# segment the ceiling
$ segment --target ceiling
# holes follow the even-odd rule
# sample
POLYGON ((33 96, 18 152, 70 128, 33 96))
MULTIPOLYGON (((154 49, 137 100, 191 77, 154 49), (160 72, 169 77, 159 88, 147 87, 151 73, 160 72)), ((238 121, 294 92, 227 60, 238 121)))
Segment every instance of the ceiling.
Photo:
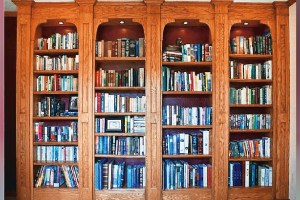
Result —
MULTIPOLYGON (((268 2, 268 3, 276 1, 288 1, 286 0, 232 0, 235 2, 245 2, 254 3, 261 2, 263 3, 268 2)), ((15 4, 13 4, 11 0, 5 0, 5 11, 16 11, 16 7, 15 4)), ((35 0, 35 2, 72 2, 75 0, 35 0)), ((165 0, 168 1, 189 1, 204 2, 208 2, 211 0, 165 0)), ((125 0, 102 0, 105 1, 109 1, 122 2, 125 0)), ((142 1, 140 0, 135 0, 138 1, 142 1)), ((131 1, 133 0, 129 0, 131 1)))

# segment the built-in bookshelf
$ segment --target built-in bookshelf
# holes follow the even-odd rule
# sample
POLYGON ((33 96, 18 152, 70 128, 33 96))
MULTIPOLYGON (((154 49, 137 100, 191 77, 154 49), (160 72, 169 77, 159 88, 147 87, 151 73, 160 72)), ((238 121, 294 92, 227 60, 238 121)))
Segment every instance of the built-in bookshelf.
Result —
POLYGON ((258 188, 264 189, 272 186, 273 178, 273 104, 273 75, 272 57, 273 51, 270 29, 265 25, 257 23, 248 25, 240 24, 236 24, 231 27, 229 51, 229 82, 230 86, 229 93, 229 105, 230 109, 229 124, 229 151, 228 174, 228 184, 229 190, 233 193, 235 192, 234 188, 246 188, 254 190, 258 188))
POLYGON ((95 129, 94 144, 94 185, 96 196, 100 198, 106 195, 107 191, 113 193, 118 190, 127 191, 131 191, 134 195, 140 193, 140 189, 145 190, 146 184, 146 168, 145 164, 146 152, 146 111, 145 72, 145 43, 143 25, 129 21, 125 21, 124 24, 109 22, 98 25, 95 46, 95 81, 94 85, 95 91, 94 125, 95 129))
POLYGON ((69 188, 77 190, 79 183, 79 171, 78 162, 80 154, 78 148, 78 138, 80 134, 78 127, 78 80, 79 58, 79 39, 76 26, 67 22, 64 26, 59 25, 59 21, 39 25, 37 29, 34 44, 33 59, 33 84, 32 125, 33 129, 32 133, 33 165, 32 175, 33 179, 33 186, 37 194, 43 190, 69 188))
POLYGON ((212 129, 213 125, 212 118, 212 98, 213 94, 212 85, 212 54, 213 52, 209 26, 203 23, 196 23, 192 21, 192 25, 185 24, 180 20, 173 23, 169 23, 164 27, 162 53, 162 87, 161 85, 162 95, 162 185, 163 195, 168 195, 168 191, 185 190, 190 190, 191 199, 194 192, 205 194, 204 190, 211 190, 212 186, 212 178, 213 168, 212 164, 213 152, 212 143, 213 135, 212 129))

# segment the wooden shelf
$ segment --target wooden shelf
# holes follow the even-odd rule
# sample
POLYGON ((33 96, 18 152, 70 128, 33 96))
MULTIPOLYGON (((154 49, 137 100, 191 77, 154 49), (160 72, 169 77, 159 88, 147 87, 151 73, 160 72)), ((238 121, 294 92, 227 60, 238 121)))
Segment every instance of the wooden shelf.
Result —
POLYGON ((95 90, 98 91, 145 91, 145 87, 95 87, 95 90))
POLYGON ((165 95, 212 95, 212 92, 210 91, 163 91, 162 94, 165 95))
POLYGON ((165 129, 212 129, 212 125, 175 125, 177 126, 173 125, 163 125, 162 128, 165 129))
POLYGON ((79 189, 77 188, 47 188, 41 187, 43 188, 33 188, 33 199, 36 200, 44 199, 46 198, 54 200, 55 199, 59 199, 70 200, 79 199, 79 189))
POLYGON ((95 116, 144 116, 147 114, 144 112, 126 112, 122 113, 108 112, 104 112, 102 113, 95 113, 95 116))
POLYGON ((146 136, 146 134, 144 133, 95 133, 95 136, 146 136))
POLYGON ((78 145, 78 142, 33 142, 33 145, 36 146, 40 145, 55 146, 74 146, 78 145))
POLYGON ((36 70, 32 72, 35 74, 77 74, 79 73, 78 70, 36 70))
POLYGON ((35 161, 34 160, 33 165, 37 166, 50 165, 60 165, 58 166, 66 165, 75 166, 73 165, 78 165, 78 162, 41 162, 35 161))
POLYGON ((139 200, 143 200, 146 198, 145 195, 145 190, 143 187, 142 189, 138 188, 120 188, 122 189, 99 190, 95 190, 95 199, 97 200, 104 199, 108 200, 109 199, 118 199, 122 200, 129 199, 139 200))
POLYGON ((52 49, 48 50, 34 50, 34 54, 52 55, 63 54, 77 54, 79 53, 79 49, 52 49))
POLYGON ((95 154, 95 157, 100 158, 127 158, 131 159, 129 158, 136 159, 144 159, 145 157, 146 156, 136 155, 119 155, 103 154, 95 154))
POLYGON ((78 120, 78 117, 76 116, 54 116, 52 117, 33 117, 33 120, 54 120, 52 121, 56 120, 54 121, 65 120, 78 120))
POLYGON ((264 129, 252 130, 254 129, 248 130, 249 129, 245 130, 235 129, 230 129, 231 130, 228 132, 232 133, 267 133, 272 132, 272 129, 264 129))
POLYGON ((252 54, 254 55, 248 54, 229 54, 229 58, 236 59, 252 60, 258 60, 256 59, 265 60, 270 60, 272 59, 272 55, 268 55, 252 54))
POLYGON ((124 61, 122 62, 131 61, 142 61, 144 62, 146 60, 145 57, 96 57, 95 60, 98 61, 104 62, 117 61, 124 61))
POLYGON ((249 108, 270 108, 274 105, 270 104, 230 104, 230 107, 233 108, 246 108, 244 107, 249 108))
POLYGON ((230 79, 230 83, 264 83, 269 84, 273 82, 272 80, 268 79, 230 79))
POLYGON ((262 199, 274 199, 273 192, 273 187, 233 187, 229 187, 228 190, 228 196, 230 200, 239 199, 253 199, 257 200, 262 199))
POLYGON ((229 161, 239 161, 243 162, 248 161, 258 161, 262 162, 267 161, 272 161, 272 158, 229 158, 229 161))
POLYGON ((187 158, 187 159, 202 158, 210 158, 213 156, 211 155, 164 155, 161 157, 165 158, 182 159, 187 158))
POLYGON ((212 66, 212 62, 162 62, 162 65, 169 66, 196 66, 194 67, 201 66, 212 66))
POLYGON ((207 200, 212 199, 212 189, 210 188, 186 188, 184 189, 166 190, 164 190, 162 191, 163 199, 169 200, 173 200, 174 199, 178 200, 183 199, 181 200, 194 199, 203 199, 207 200))
POLYGON ((32 93, 35 95, 77 95, 78 93, 78 91, 40 91, 36 92, 36 91, 32 93))

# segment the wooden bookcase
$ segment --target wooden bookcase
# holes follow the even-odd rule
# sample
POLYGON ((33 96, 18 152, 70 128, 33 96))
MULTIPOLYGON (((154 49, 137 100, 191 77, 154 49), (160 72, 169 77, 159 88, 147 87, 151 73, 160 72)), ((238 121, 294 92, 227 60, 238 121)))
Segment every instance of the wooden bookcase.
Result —
POLYGON ((260 4, 261 3, 235 3, 231 1, 193 2, 164 2, 160 0, 118 3, 110 2, 98 2, 94 0, 80 0, 64 3, 41 3, 28 0, 13 0, 18 7, 17 64, 17 103, 16 107, 17 125, 17 199, 193 199, 288 199, 289 192, 289 72, 288 3, 281 2, 260 4), (257 139, 263 136, 271 137, 271 158, 251 158, 246 160, 272 165, 272 187, 228 187, 229 163, 234 161, 245 163, 246 158, 229 158, 229 142, 233 140, 257 139), (38 167, 46 163, 35 161, 35 149, 40 145, 59 145, 78 146, 79 188, 34 188, 34 177, 38 167), (142 161, 146 167, 146 187, 141 189, 129 188, 106 190, 95 190, 95 162, 103 157, 135 163, 142 161), (170 190, 163 190, 163 164, 164 160, 183 160, 194 163, 212 164, 211 188, 190 188, 170 190), (163 141, 165 133, 191 132, 197 130, 210 130, 211 153, 207 155, 163 155, 163 141), (180 71, 212 72, 212 91, 162 91, 162 65, 180 71), (175 126, 163 124, 162 107, 168 104, 191 106, 212 106, 212 125, 195 125, 175 126), (272 38, 272 55, 248 55, 231 54, 229 48, 230 38, 241 33, 250 35, 249 29, 260 32, 263 26, 269 28, 272 38), (95 153, 95 136, 140 137, 146 135, 146 155, 137 156, 127 155, 101 155, 95 153), (166 62, 162 60, 164 46, 175 44, 177 37, 182 37, 183 43, 212 43, 212 62, 166 62), (99 92, 126 95, 131 96, 146 95, 146 111, 141 113, 95 112, 95 95, 99 92), (96 87, 96 72, 101 67, 107 69, 125 69, 143 67, 145 71, 145 87, 96 87), (125 37, 137 39, 144 38, 145 57, 99 57, 95 55, 96 41, 102 40, 107 41, 125 37), (61 143, 34 141, 34 123, 40 121, 56 124, 63 124, 73 121, 78 121, 78 142, 61 143), (57 97, 78 95, 78 116, 74 117, 36 117, 36 102, 48 95, 57 97), (126 133, 121 132, 95 133, 95 118, 120 117, 125 116, 145 116, 146 133, 126 133), (65 25, 72 25, 72 30, 77 30, 79 38, 79 49, 66 51, 58 50, 37 50, 36 41, 40 34, 48 34, 63 31, 71 31, 65 26, 59 26, 58 21, 63 21, 65 25), (229 60, 239 60, 245 63, 254 63, 272 60, 272 79, 268 80, 230 79, 229 60), (230 87, 259 87, 264 85, 272 85, 272 104, 254 104, 248 105, 230 104, 230 87), (229 115, 240 113, 267 113, 272 115, 272 126, 270 130, 231 130, 229 115), (35 55, 48 55, 52 57, 63 54, 79 56, 79 71, 35 71, 35 55), (51 74, 72 75, 78 78, 78 91, 36 91, 36 76, 51 74), (243 26, 243 22, 248 22, 251 26, 243 26), (126 24, 119 23, 122 19, 126 24), (185 20, 188 24, 184 25, 185 20))

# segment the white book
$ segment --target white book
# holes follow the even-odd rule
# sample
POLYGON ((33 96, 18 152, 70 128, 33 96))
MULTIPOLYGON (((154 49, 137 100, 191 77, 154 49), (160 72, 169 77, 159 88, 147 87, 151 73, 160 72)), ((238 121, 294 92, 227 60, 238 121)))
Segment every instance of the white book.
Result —
POLYGON ((185 152, 185 134, 184 133, 180 133, 179 135, 180 143, 179 152, 180 154, 184 154, 185 152))
POLYGON ((189 144, 189 135, 188 134, 184 134, 185 139, 184 140, 185 145, 183 146, 185 146, 185 150, 184 153, 187 154, 188 154, 189 144))
POLYGON ((205 130, 207 131, 203 131, 203 153, 204 155, 208 155, 209 153, 209 131, 205 130))
POLYGON ((208 178, 207 173, 207 165, 203 165, 203 187, 206 188, 207 188, 208 179, 207 176, 208 178))
POLYGON ((245 187, 249 187, 249 183, 250 173, 249 174, 250 168, 250 161, 245 161, 245 187))

